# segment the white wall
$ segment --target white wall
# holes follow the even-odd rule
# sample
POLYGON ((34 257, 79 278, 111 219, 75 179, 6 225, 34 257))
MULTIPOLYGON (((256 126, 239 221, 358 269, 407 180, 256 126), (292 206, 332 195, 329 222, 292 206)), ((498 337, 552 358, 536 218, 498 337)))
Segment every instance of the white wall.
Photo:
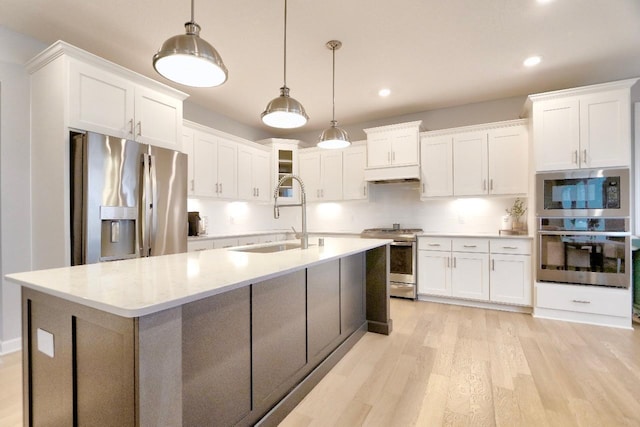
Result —
MULTIPOLYGON (((0 27, 0 212, 0 278, 6 274, 30 269, 30 234, 29 146, 29 78, 22 64, 46 47, 42 43, 0 27)), ((20 292, 19 287, 2 279, 0 297, 0 354, 18 350, 21 345, 20 292)))

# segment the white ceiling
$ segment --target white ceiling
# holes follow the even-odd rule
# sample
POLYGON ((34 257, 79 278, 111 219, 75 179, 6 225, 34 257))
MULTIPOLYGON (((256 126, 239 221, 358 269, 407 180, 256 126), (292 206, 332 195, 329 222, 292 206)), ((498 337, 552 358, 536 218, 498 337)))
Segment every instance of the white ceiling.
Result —
MULTIPOLYGON (((543 4, 533 0, 288 0, 288 83, 292 96, 304 104, 311 121, 297 132, 326 128, 331 120, 331 53, 324 44, 333 38, 344 44, 336 53, 336 115, 341 125, 350 124, 464 104, 640 76, 640 0, 555 0, 543 4), (543 56, 543 63, 532 69, 525 69, 521 62, 532 53, 543 56), (388 98, 380 98, 376 93, 385 86, 393 92, 388 98)), ((184 32, 183 24, 190 18, 190 0, 1 0, 0 5, 0 24, 49 44, 61 39, 149 77, 169 83, 154 72, 150 59, 166 38, 184 32)), ((277 96, 283 79, 283 0, 198 0, 195 4, 195 21, 202 27, 201 36, 219 51, 229 71, 229 80, 219 88, 195 89, 168 83, 190 94, 191 101, 252 127, 265 130, 259 118, 268 101, 277 96)), ((287 132, 269 130, 275 136, 285 136, 287 132)))

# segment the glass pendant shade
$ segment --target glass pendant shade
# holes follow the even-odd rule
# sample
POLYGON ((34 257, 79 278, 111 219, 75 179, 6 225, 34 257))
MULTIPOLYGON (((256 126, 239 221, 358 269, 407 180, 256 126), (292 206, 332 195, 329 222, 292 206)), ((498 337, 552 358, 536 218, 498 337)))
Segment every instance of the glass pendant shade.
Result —
POLYGON ((281 93, 280 96, 271 100, 264 111, 261 116, 263 123, 269 126, 277 128, 289 129, 301 127, 308 121, 308 117, 301 103, 294 98, 289 96, 289 88, 285 86, 280 89, 281 93))
POLYGON ((177 35, 166 40, 160 49, 153 57, 153 65, 156 71, 166 78, 180 84, 195 87, 212 87, 220 85, 226 81, 228 76, 228 71, 216 49, 207 42, 199 37, 200 26, 193 21, 193 0, 192 3, 192 18, 190 22, 185 23, 186 34, 177 35))
POLYGON ((319 141, 317 144, 318 147, 328 149, 336 149, 348 147, 351 144, 347 132, 339 127, 337 127, 337 122, 333 120, 330 128, 324 130, 320 136, 319 141))

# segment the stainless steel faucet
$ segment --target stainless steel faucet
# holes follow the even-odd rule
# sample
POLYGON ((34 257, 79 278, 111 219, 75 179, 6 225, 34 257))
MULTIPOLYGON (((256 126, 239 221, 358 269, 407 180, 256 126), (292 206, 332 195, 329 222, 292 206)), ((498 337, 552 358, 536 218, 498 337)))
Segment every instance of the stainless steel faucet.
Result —
POLYGON ((306 219, 306 195, 303 181, 297 175, 289 174, 281 177, 274 191, 274 218, 279 219, 279 211, 280 207, 295 207, 300 206, 302 211, 302 232, 300 236, 302 249, 308 249, 308 237, 306 219), (295 204, 288 204, 279 206, 278 203, 279 191, 284 182, 290 179, 296 180, 300 184, 301 192, 301 203, 295 204))

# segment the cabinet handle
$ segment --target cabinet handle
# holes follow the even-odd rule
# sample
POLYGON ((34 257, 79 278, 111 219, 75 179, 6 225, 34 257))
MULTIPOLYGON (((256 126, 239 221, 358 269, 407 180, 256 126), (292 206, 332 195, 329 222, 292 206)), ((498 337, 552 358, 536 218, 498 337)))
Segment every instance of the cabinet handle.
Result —
POLYGON ((574 150, 572 154, 573 154, 573 163, 577 165, 578 163, 578 150, 574 150))
POLYGON ((217 182, 215 185, 215 192, 216 194, 219 193, 219 185, 217 182))
POLYGON ((195 186, 194 179, 192 179, 191 182, 191 191, 195 191, 195 186))
POLYGON ((450 257, 447 257, 447 268, 450 268, 450 257))
POLYGON ((504 246, 501 248, 506 249, 508 249, 515 250, 519 248, 515 246, 504 246))
POLYGON ((142 135, 142 131, 141 122, 140 120, 138 123, 138 134, 136 135, 140 136, 142 135))
POLYGON ((584 149, 583 152, 583 158, 582 162, 585 166, 587 163, 587 149, 584 149))
POLYGON ((575 303, 585 304, 589 304, 592 302, 584 300, 579 300, 573 299, 575 300, 571 300, 575 303))
POLYGON ((434 247, 438 247, 442 245, 435 243, 429 243, 428 246, 434 247))
POLYGON ((425 191, 425 183, 422 183, 422 192, 424 195, 425 191))
POLYGON ((219 185, 219 191, 222 195, 223 191, 223 185, 221 182, 219 185))
POLYGON ((456 268, 456 257, 453 257, 453 268, 456 268))
POLYGON ((491 270, 494 271, 495 271, 495 260, 492 259, 491 262, 491 270))
POLYGON ((468 248, 475 248, 478 246, 476 245, 463 245, 463 247, 468 248))
POLYGON ((395 161, 395 152, 392 152, 392 161, 395 161))
POLYGON ((259 194, 259 188, 256 188, 257 197, 261 196, 259 194))
POLYGON ((388 161, 390 164, 391 160, 391 152, 388 152, 388 161))
POLYGON ((366 188, 367 190, 366 183, 363 187, 363 196, 366 196, 366 188))
POLYGON ((134 121, 132 117, 129 122, 129 134, 133 135, 134 133, 134 121))
POLYGON ((494 187, 493 183, 493 179, 490 179, 490 186, 489 190, 492 191, 493 191, 494 187))
POLYGON ((483 181, 483 191, 486 191, 487 189, 487 181, 485 178, 483 181))

